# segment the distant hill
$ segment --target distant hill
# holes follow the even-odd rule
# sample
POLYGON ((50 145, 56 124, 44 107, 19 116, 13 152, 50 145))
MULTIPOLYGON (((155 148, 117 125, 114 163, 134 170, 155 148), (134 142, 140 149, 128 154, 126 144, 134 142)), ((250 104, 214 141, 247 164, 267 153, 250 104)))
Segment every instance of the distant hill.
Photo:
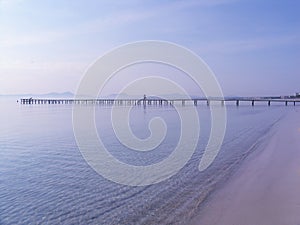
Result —
POLYGON ((23 94, 5 95, 0 95, 0 97, 5 98, 31 98, 29 97, 36 98, 73 98, 74 96, 75 95, 71 92, 64 92, 60 93, 56 92, 49 92, 51 93, 39 94, 23 94))

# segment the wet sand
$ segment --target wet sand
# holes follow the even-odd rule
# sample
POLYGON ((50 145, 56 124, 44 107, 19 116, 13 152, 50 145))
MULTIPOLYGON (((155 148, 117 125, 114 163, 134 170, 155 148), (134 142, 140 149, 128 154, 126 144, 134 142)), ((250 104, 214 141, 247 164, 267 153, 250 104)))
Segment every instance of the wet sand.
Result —
POLYGON ((236 173, 221 187, 214 193, 209 198, 200 210, 199 214, 193 219, 192 224, 207 225, 300 225, 300 109, 295 109, 272 128, 272 135, 266 142, 263 149, 256 151, 246 159, 236 173))

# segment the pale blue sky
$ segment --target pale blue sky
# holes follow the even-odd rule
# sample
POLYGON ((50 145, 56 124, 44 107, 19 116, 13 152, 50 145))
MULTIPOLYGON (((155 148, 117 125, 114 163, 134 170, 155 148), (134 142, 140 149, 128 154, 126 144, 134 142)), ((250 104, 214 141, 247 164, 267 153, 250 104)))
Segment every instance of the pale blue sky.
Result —
MULTIPOLYGON (((162 40, 174 42, 190 49, 199 55, 210 67, 214 72, 220 83, 225 95, 288 95, 300 90, 300 0, 229 0, 141 1, 137 0, 121 1, 83 1, 51 0, 47 1, 29 0, 0 0, 0 94, 37 93, 75 91, 78 84, 88 66, 96 59, 111 49, 128 42, 143 40, 162 40)), ((197 94, 197 90, 193 90, 191 94, 197 94)))

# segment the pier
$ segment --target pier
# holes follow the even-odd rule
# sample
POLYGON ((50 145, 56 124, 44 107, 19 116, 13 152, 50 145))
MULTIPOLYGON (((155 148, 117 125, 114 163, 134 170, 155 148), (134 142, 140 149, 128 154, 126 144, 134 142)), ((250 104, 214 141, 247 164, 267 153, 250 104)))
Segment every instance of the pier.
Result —
POLYGON ((281 103, 286 106, 291 105, 295 106, 300 103, 300 98, 281 99, 277 98, 276 99, 260 98, 227 98, 223 99, 219 98, 204 98, 182 99, 152 99, 143 97, 143 99, 54 99, 24 98, 20 99, 20 103, 24 105, 28 105, 47 104, 51 105, 62 104, 91 105, 89 104, 98 105, 105 105, 110 106, 115 105, 126 106, 143 105, 165 106, 180 105, 184 106, 188 104, 196 106, 204 102, 208 106, 218 103, 223 106, 227 103, 233 102, 237 106, 239 106, 241 102, 249 102, 249 105, 255 106, 255 103, 262 102, 266 103, 266 105, 270 106, 274 103, 281 103))

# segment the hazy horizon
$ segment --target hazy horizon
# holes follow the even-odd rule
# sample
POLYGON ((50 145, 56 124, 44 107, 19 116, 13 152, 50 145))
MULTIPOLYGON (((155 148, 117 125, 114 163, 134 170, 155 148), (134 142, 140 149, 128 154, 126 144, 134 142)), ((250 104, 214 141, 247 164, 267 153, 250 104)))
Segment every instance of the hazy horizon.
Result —
MULTIPOLYGON (((76 94, 70 91, 66 91, 64 92, 58 92, 38 93, 26 93, 8 94, 4 94, 0 93, 0 97, 29 97, 27 96, 36 97, 41 97, 45 96, 49 97, 54 96, 62 96, 74 97, 75 95, 76 94)), ((279 95, 281 94, 273 95, 255 95, 249 96, 251 95, 246 96, 238 95, 224 95, 225 99, 227 97, 272 97, 291 96, 295 96, 295 93, 292 93, 288 95, 279 95)), ((99 95, 100 99, 102 97, 111 97, 119 95, 119 99, 121 96, 134 97, 141 97, 141 99, 144 95, 143 93, 139 94, 134 94, 120 93, 122 94, 114 93, 110 93, 112 94, 104 95, 99 95)), ((150 97, 163 96, 170 97, 183 96, 179 93, 171 93, 171 94, 147 95, 146 96, 150 97)), ((205 97, 205 95, 199 95, 190 95, 190 97, 205 97)), ((209 96, 212 97, 214 96, 209 96)))

